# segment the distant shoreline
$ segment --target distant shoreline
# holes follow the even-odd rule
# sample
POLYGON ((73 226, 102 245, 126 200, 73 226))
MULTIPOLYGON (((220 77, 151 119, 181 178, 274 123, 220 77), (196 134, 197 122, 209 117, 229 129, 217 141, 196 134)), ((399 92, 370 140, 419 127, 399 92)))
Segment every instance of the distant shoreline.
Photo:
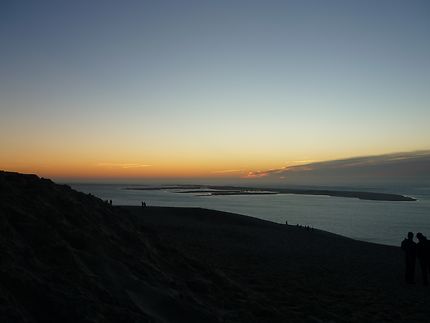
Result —
POLYGON ((320 195, 336 197, 357 198, 362 200, 385 201, 416 201, 416 199, 414 198, 398 194, 372 192, 354 191, 328 190, 314 189, 301 189, 279 188, 260 188, 246 187, 224 186, 183 185, 181 186, 147 187, 126 187, 125 190, 165 190, 167 189, 186 190, 177 192, 183 194, 194 194, 203 193, 209 196, 230 195, 261 195, 284 194, 316 195, 320 195))

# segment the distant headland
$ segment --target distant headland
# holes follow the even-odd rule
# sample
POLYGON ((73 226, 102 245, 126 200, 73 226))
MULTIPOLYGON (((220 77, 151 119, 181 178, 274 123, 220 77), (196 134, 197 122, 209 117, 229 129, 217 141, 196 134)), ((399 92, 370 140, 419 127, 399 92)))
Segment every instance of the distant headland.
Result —
POLYGON ((396 194, 374 192, 337 190, 317 189, 278 188, 262 188, 246 187, 202 185, 174 185, 172 186, 148 187, 126 187, 125 190, 164 190, 168 189, 175 190, 180 190, 176 193, 187 194, 202 194, 211 196, 228 195, 258 195, 281 194, 321 195, 334 197, 357 198, 363 200, 386 201, 416 201, 416 199, 412 197, 396 194))

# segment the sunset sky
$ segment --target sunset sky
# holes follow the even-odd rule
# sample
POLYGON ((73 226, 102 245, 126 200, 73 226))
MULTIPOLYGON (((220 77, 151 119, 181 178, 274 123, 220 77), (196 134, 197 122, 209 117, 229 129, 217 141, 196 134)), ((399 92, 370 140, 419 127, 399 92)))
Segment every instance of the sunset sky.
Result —
POLYGON ((126 178, 231 178, 252 177, 269 171, 310 164, 320 166, 322 161, 343 160, 353 157, 386 155, 394 153, 424 151, 427 157, 430 145, 430 1, 369 0, 303 1, 13 1, 0 1, 0 169, 38 174, 45 177, 77 179, 126 178))

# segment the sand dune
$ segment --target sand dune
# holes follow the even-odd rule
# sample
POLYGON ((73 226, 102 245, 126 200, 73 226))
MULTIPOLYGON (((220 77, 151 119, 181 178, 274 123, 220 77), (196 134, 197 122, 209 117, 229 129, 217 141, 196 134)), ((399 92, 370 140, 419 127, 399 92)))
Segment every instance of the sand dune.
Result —
POLYGON ((247 321, 253 318, 261 322, 303 321, 328 322, 398 322, 409 321, 426 322, 429 317, 430 290, 420 285, 419 269, 417 272, 417 286, 406 286, 403 281, 403 254, 399 248, 357 241, 319 230, 308 231, 304 228, 277 224, 249 217, 201 209, 137 208, 126 208, 129 212, 140 215, 142 225, 154 230, 164 242, 203 262, 209 267, 222 273, 240 287, 241 296, 236 297, 228 293, 224 296, 230 304, 234 304, 234 311, 244 314, 238 321, 247 321))
POLYGON ((0 240, 2 252, 0 262, 0 322, 292 322, 426 322, 430 316, 430 290, 420 285, 408 286, 403 283, 403 258, 400 248, 378 245, 352 240, 326 232, 277 224, 245 216, 195 208, 111 207, 99 199, 34 176, 0 172, 0 240))

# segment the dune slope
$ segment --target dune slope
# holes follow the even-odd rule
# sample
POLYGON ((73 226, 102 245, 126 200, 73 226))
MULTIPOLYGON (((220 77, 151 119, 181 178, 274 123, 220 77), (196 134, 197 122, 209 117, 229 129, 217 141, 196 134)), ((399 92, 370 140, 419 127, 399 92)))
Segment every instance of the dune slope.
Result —
POLYGON ((154 234, 137 225, 132 216, 128 216, 97 198, 74 191, 67 186, 55 184, 49 180, 40 179, 36 176, 0 172, 0 240, 1 248, 0 271, 0 322, 217 322, 217 314, 211 304, 196 300, 186 284, 188 277, 199 277, 198 267, 194 262, 171 248, 164 247, 154 234))
POLYGON ((204 209, 141 207, 112 207, 95 197, 74 191, 70 187, 31 175, 0 172, 0 322, 301 322, 371 322, 426 321, 430 315, 430 291, 420 285, 408 286, 403 283, 401 249, 356 241, 318 230, 310 231, 293 226, 281 225, 249 217, 204 209))

